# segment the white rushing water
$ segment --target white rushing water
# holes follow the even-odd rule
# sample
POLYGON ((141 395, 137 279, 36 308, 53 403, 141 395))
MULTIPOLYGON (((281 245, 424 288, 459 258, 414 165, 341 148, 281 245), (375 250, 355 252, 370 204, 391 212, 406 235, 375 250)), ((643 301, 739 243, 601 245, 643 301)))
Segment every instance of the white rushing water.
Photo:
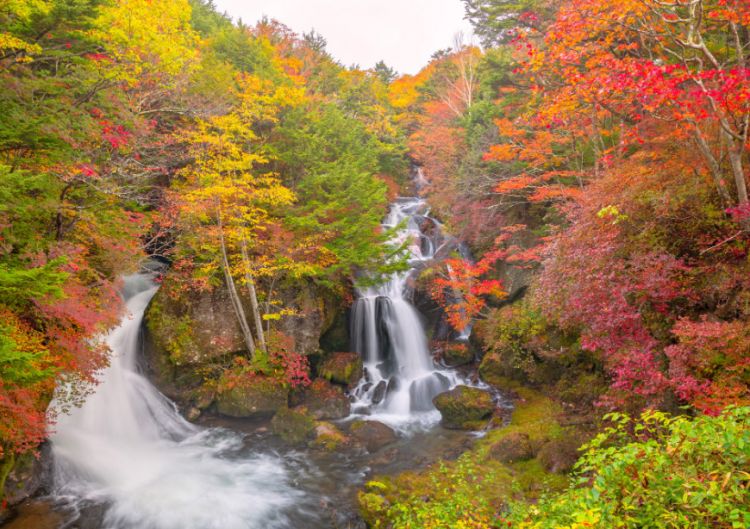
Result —
POLYGON ((433 363, 422 323, 417 311, 408 299, 420 265, 433 258, 445 242, 438 222, 430 217, 426 202, 419 197, 398 198, 392 205, 388 216, 382 225, 386 228, 393 228, 403 224, 395 235, 396 243, 406 243, 412 267, 408 271, 395 274, 382 285, 361 290, 352 310, 352 344, 355 351, 363 356, 365 375, 353 392, 356 399, 353 411, 398 428, 415 425, 430 426, 440 421, 440 415, 432 403, 434 396, 461 383, 460 377, 452 370, 441 369, 433 363))
POLYGON ((54 496, 73 506, 100 503, 107 506, 102 529, 259 529, 291 526, 282 514, 284 507, 297 500, 300 494, 289 485, 289 477, 280 459, 269 455, 242 455, 243 442, 239 435, 222 429, 201 429, 184 420, 171 402, 137 371, 141 324, 144 312, 156 288, 147 274, 127 277, 124 293, 129 315, 105 338, 113 353, 110 366, 100 374, 100 383, 82 406, 60 416, 51 436, 54 465, 54 496))

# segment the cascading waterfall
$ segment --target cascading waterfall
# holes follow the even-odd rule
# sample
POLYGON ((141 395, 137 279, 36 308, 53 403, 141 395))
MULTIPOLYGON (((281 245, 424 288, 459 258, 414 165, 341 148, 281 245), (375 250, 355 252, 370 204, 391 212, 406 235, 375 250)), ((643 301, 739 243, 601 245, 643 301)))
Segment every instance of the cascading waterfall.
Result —
MULTIPOLYGON (((363 357, 365 375, 353 392, 355 399, 354 411, 398 427, 416 423, 426 425, 434 424, 441 417, 431 402, 436 395, 457 385, 461 381, 455 371, 439 369, 432 360, 421 320, 415 308, 408 300, 411 290, 410 286, 422 264, 434 258, 446 242, 441 232, 439 223, 430 217, 426 202, 418 197, 398 198, 392 205, 388 216, 382 225, 386 228, 393 228, 405 223, 395 236, 396 242, 406 243, 410 254, 411 270, 393 275, 386 283, 376 287, 361 289, 352 311, 352 346, 363 357)), ((418 171, 415 183, 419 187, 424 180, 418 171)))
POLYGON ((111 364, 101 373, 100 383, 82 406, 60 416, 51 436, 54 465, 54 496, 74 507, 94 503, 108 505, 103 524, 105 529, 238 529, 291 527, 283 514, 284 507, 298 500, 300 493, 288 485, 289 478, 281 461, 275 456, 242 454, 242 436, 222 429, 201 429, 184 420, 171 402, 136 371, 142 315, 157 289, 148 275, 136 275, 126 278, 124 296, 129 314, 106 338, 112 353, 111 364))

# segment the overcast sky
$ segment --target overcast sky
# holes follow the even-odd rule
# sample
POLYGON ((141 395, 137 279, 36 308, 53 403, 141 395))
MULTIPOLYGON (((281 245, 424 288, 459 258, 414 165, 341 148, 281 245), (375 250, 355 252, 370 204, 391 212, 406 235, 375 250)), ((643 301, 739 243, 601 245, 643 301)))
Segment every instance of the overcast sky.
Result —
POLYGON ((247 24, 252 24, 264 15, 277 19, 298 33, 308 32, 313 28, 327 39, 329 53, 346 66, 357 64, 363 68, 370 68, 381 59, 401 73, 415 73, 427 63, 433 52, 451 46, 455 34, 461 30, 467 37, 471 32, 470 26, 463 18, 463 4, 461 0, 214 0, 221 11, 225 11, 235 19, 240 18, 247 24))

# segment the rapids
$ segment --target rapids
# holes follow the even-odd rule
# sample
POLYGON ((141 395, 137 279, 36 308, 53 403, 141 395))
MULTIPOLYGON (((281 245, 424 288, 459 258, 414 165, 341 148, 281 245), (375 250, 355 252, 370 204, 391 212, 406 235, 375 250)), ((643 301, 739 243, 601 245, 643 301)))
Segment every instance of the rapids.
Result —
POLYGON ((75 509, 94 502, 107 504, 102 527, 110 529, 239 529, 289 527, 283 508, 301 500, 299 491, 290 485, 287 471, 280 458, 269 455, 242 455, 242 436, 225 429, 201 429, 182 419, 175 406, 137 371, 142 316, 157 288, 146 274, 126 277, 124 292, 128 313, 119 327, 111 331, 106 340, 112 352, 110 365, 100 374, 100 383, 80 408, 75 408, 68 414, 60 414, 51 436, 54 465, 54 497, 75 509))

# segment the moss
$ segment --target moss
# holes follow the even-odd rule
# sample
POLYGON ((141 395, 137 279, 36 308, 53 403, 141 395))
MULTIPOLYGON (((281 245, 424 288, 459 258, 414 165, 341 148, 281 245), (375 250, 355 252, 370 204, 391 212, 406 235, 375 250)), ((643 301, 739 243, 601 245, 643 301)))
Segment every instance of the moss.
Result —
POLYGON ((10 473, 13 469, 15 465, 15 456, 11 451, 6 451, 6 455, 0 460, 0 500, 3 500, 5 497, 5 487, 6 481, 10 473))
POLYGON ((449 343, 444 346, 442 353, 442 360, 446 365, 454 367, 471 363, 474 359, 474 354, 467 343, 449 343))
POLYGON ((539 459, 533 459, 526 461, 513 463, 511 467, 513 475, 515 489, 524 499, 533 501, 538 499, 543 495, 547 493, 564 490, 568 484, 568 478, 564 475, 547 472, 539 459))
POLYGON ((495 408, 491 395, 486 391, 476 388, 465 386, 458 386, 452 390, 438 395, 433 402, 442 415, 442 425, 447 428, 472 430, 483 428, 486 424, 487 420, 492 414, 495 408))
POLYGON ((330 452, 334 452, 345 446, 350 444, 351 440, 345 435, 334 425, 328 422, 321 422, 316 422, 315 432, 316 430, 316 438, 311 444, 314 448, 318 448, 330 452))
POLYGON ((287 443, 291 445, 300 445, 310 440, 315 436, 316 424, 313 417, 303 408, 292 409, 284 408, 280 408, 271 421, 271 428, 272 432, 280 437, 287 443))
POLYGON ((354 384, 361 378, 363 369, 363 363, 361 358, 355 353, 335 353, 322 362, 318 368, 318 374, 323 378, 331 382, 350 386, 354 384))
POLYGON ((366 523, 368 528, 373 529, 385 527, 384 521, 387 517, 388 510, 390 503, 379 493, 361 492, 358 495, 358 503, 362 517, 366 523))
POLYGON ((254 417, 271 416, 281 409, 287 407, 288 401, 288 390, 279 381, 267 377, 256 376, 240 381, 223 379, 219 381, 219 389, 216 402, 219 413, 233 417, 254 417))
POLYGON ((174 365, 179 366, 187 363, 189 359, 194 358, 199 354, 199 348, 195 341, 192 330, 193 322, 187 314, 180 316, 172 315, 165 305, 165 301, 157 294, 148 307, 146 320, 146 325, 157 348, 167 352, 170 362, 174 365))
POLYGON ((522 386, 517 382, 504 379, 500 381, 503 386, 515 392, 518 396, 510 422, 506 427, 488 432, 486 436, 478 442, 475 450, 482 456, 488 457, 492 446, 507 436, 520 434, 528 436, 529 441, 533 447, 538 448, 546 441, 558 438, 562 435, 563 431, 556 418, 562 411, 558 404, 534 390, 522 386))
POLYGON ((507 427, 490 432, 456 461, 439 463, 422 472, 409 472, 393 477, 379 477, 369 483, 359 497, 360 510, 369 527, 391 527, 395 529, 410 527, 459 527, 468 520, 481 520, 488 527, 497 520, 497 515, 510 500, 535 500, 544 494, 565 489, 568 479, 563 475, 548 473, 538 458, 504 463, 493 458, 492 447, 503 439, 515 437, 527 439, 535 454, 543 443, 563 436, 563 429, 555 419, 561 410, 557 404, 536 391, 526 388, 511 380, 500 380, 504 386, 515 391, 518 396, 517 406, 507 427))

